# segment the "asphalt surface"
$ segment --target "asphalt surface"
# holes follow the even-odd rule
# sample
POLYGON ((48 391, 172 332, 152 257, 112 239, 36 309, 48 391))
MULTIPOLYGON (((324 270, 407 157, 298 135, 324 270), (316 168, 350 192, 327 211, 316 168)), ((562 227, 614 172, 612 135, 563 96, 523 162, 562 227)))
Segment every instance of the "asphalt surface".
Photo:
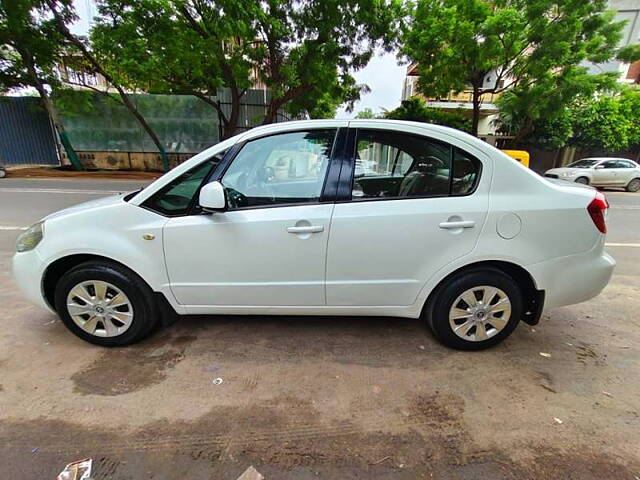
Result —
POLYGON ((102 349, 85 343, 70 334, 53 314, 29 305, 16 290, 8 270, 18 232, 50 212, 112 192, 130 191, 149 182, 139 181, 2 179, 0 185, 0 469, 2 479, 54 478, 68 461, 93 457, 95 479, 235 479, 252 464, 268 479, 349 478, 554 478, 639 480, 640 476, 640 315, 640 194, 605 192, 610 200, 608 250, 619 261, 611 283, 599 297, 583 304, 547 311, 536 328, 521 324, 510 338, 492 350, 476 353, 455 352, 440 346, 416 320, 361 318, 203 317, 184 319, 139 345, 120 349, 102 349))

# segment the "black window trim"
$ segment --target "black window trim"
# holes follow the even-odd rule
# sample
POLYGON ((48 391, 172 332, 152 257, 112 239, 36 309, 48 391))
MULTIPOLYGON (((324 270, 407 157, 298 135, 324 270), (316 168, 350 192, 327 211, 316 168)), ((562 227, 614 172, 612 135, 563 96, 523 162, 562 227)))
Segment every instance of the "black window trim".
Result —
MULTIPOLYGON (((212 165, 208 173, 203 178, 190 201, 185 211, 178 213, 170 213, 165 211, 161 211, 151 206, 151 202, 158 196, 163 194, 172 187, 172 182, 170 182, 141 203, 139 206, 147 210, 167 218, 174 218, 192 215, 199 213, 202 213, 198 206, 197 211, 194 211, 194 202, 197 208, 197 199, 201 189, 206 183, 206 181, 211 172, 216 169, 217 165, 223 161, 225 157, 229 154, 231 149, 228 149, 223 158, 218 164, 212 165)), ((195 165, 189 170, 188 170, 174 180, 179 179, 183 175, 209 161, 214 157, 212 156, 195 165)))
POLYGON ((466 150, 448 141, 442 140, 426 135, 385 128, 349 128, 349 145, 350 159, 348 167, 342 169, 340 181, 341 185, 340 194, 336 199, 336 203, 362 203, 374 201, 385 201, 456 197, 464 197, 472 195, 476 192, 481 180, 483 171, 483 163, 477 156, 470 153, 466 150), (451 157, 450 169, 453 170, 454 153, 456 149, 468 155, 478 163, 479 167, 477 177, 472 189, 468 192, 464 194, 452 194, 453 174, 451 173, 449 177, 449 192, 445 194, 417 195, 411 196, 377 197, 366 197, 355 200, 352 196, 355 168, 357 141, 359 130, 380 130, 384 132, 390 132, 413 136, 423 139, 427 139, 446 144, 449 148, 451 157))

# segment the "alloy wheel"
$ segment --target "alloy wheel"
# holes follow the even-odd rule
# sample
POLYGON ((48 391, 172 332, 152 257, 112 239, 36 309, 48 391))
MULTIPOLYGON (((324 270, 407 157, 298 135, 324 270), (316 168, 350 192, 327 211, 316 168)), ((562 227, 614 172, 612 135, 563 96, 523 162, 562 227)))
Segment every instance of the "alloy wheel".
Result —
POLYGON ((66 308, 70 316, 76 325, 89 334, 101 337, 114 337, 122 334, 129 329, 133 320, 133 306, 128 297, 117 287, 107 282, 98 280, 90 280, 79 283, 70 290, 67 296, 66 308))
POLYGON ((504 329, 508 323, 511 315, 511 301, 504 291, 492 286, 484 285, 468 289, 456 298, 449 311, 449 324, 454 333, 459 337, 467 341, 478 342, 486 340, 494 336, 504 329))

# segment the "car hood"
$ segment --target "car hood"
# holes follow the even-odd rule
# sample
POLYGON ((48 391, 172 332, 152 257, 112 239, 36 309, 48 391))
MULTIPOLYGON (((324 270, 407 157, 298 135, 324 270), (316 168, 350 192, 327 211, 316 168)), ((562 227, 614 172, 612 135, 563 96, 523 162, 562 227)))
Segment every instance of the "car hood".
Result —
POLYGON ((65 216, 93 209, 112 205, 124 202, 123 201, 124 194, 117 194, 85 202, 73 206, 53 213, 43 218, 43 220, 48 220, 65 216))

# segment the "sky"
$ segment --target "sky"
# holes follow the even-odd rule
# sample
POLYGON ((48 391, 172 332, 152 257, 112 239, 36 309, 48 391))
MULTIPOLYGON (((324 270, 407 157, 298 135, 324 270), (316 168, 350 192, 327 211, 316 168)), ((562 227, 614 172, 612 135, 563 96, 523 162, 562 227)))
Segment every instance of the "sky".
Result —
POLYGON ((405 79, 406 65, 399 66, 396 57, 394 53, 379 55, 373 58, 367 66, 354 74, 357 82, 366 84, 371 88, 371 93, 362 96, 360 101, 355 104, 354 111, 349 114, 344 109, 340 109, 337 114, 336 118, 352 118, 360 111, 366 108, 371 108, 376 113, 380 112, 382 108, 387 109, 392 109, 399 106, 404 78, 405 79))

